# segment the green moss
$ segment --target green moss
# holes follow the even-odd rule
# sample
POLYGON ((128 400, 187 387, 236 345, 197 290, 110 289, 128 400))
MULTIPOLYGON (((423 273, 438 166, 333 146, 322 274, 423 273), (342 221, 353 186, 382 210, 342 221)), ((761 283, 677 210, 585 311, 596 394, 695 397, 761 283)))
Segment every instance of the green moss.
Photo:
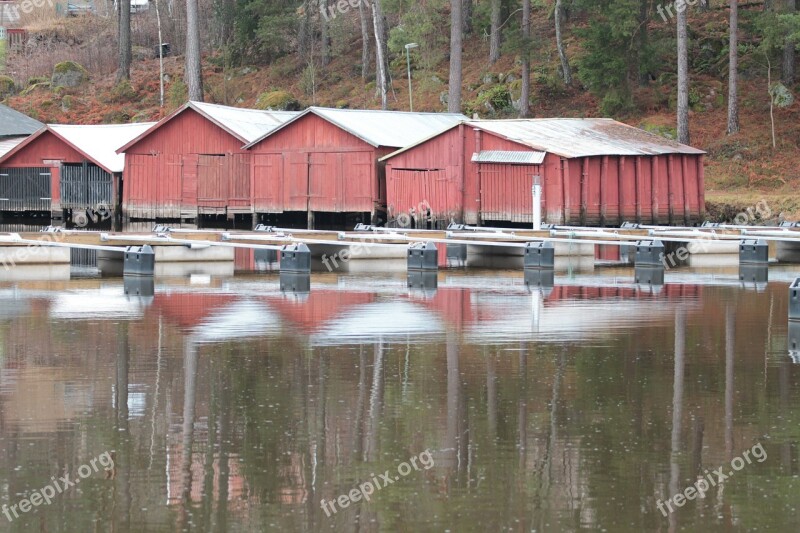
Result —
POLYGON ((44 76, 36 76, 28 79, 27 84, 28 87, 32 86, 45 83, 49 86, 50 80, 50 79, 44 76))
POLYGON ((46 89, 50 87, 50 81, 45 81, 47 82, 38 83, 30 86, 23 90, 20 94, 22 96, 26 96, 39 89, 46 89))
POLYGON ((51 83, 53 87, 77 87, 89 81, 89 73, 84 67, 77 63, 72 61, 65 61, 55 65, 51 79, 51 83))
POLYGON ((665 138, 674 140, 677 139, 677 129, 671 126, 659 125, 645 123, 641 125, 642 129, 651 133, 661 136, 665 138))
POLYGON ((88 77, 88 72, 84 67, 77 63, 73 61, 65 61, 55 65, 54 69, 54 73, 58 73, 61 74, 74 71, 80 71, 84 72, 88 77))
POLYGON ((138 96, 137 92, 133 89, 129 80, 123 80, 110 90, 110 101, 118 103, 131 102, 135 100, 138 96))
POLYGON ((3 98, 14 95, 16 92, 16 86, 13 79, 7 76, 0 75, 0 98, 3 98))
POLYGON ((504 85, 496 85, 486 90, 480 92, 477 98, 466 103, 466 110, 468 114, 489 112, 491 114, 501 113, 512 109, 512 96, 508 87, 504 85))
POLYGON ((287 91, 277 90, 279 91, 274 91, 262 93, 257 100, 255 107, 258 109, 286 110, 296 111, 301 109, 301 104, 287 91))

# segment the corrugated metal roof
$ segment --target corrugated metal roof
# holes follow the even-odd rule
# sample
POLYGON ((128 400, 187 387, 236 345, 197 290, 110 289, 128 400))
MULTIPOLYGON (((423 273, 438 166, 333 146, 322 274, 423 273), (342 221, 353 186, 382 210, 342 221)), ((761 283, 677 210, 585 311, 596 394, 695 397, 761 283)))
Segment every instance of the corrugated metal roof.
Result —
POLYGON ((0 104, 0 137, 30 135, 42 128, 44 124, 4 105, 0 104))
POLYGON ((533 151, 483 151, 472 155, 472 161, 479 163, 499 163, 512 164, 535 165, 541 165, 544 161, 547 152, 533 151))
POLYGON ((136 124, 112 125, 47 125, 48 129, 78 150, 99 166, 112 173, 122 172, 124 168, 124 154, 117 154, 116 150, 143 133, 155 123, 138 123, 136 124))
POLYGON ((487 120, 467 121, 468 125, 482 129, 535 149, 552 153, 569 158, 610 155, 626 155, 705 154, 703 151, 610 119, 583 119, 559 118, 554 119, 500 120, 487 120))
POLYGON ((245 143, 250 143, 279 127, 288 121, 298 116, 301 112, 255 110, 251 109, 240 108, 197 102, 190 102, 189 105, 240 139, 245 143))
MULTIPOLYGON (((312 107, 303 112, 300 116, 312 113, 348 132, 374 147, 400 148, 418 142, 423 139, 446 130, 468 119, 463 114, 438 113, 415 113, 394 111, 337 109, 312 107)), ((264 135, 255 142, 251 143, 247 148, 251 147, 301 117, 298 117, 274 131, 264 135)))
POLYGON ((0 138, 0 158, 15 148, 24 141, 28 137, 9 137, 5 138, 0 138))

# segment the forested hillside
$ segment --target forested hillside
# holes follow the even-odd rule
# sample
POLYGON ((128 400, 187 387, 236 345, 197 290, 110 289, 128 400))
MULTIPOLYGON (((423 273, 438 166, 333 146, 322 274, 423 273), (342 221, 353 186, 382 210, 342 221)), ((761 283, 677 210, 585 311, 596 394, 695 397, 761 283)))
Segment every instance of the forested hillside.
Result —
POLYGON ((32 16, 20 21, 28 31, 24 42, 6 52, 5 78, 0 78, 0 96, 14 107, 47 122, 109 123, 158 119, 192 97, 235 106, 299 109, 310 105, 408 110, 412 94, 414 111, 459 111, 484 118, 609 116, 708 150, 707 185, 710 200, 742 205, 765 196, 775 212, 800 213, 800 200, 795 193, 800 180, 800 106, 797 102, 796 48, 800 40, 800 21, 795 0, 740 1, 706 0, 491 0, 312 0, 200 0, 151 2, 148 10, 119 17, 112 2, 97 0, 93 12, 76 17, 32 16), (89 80, 71 87, 56 86, 52 73, 70 60, 86 68, 89 80), (159 41, 164 42, 163 73, 160 77, 159 41), (409 95, 408 64, 414 93, 409 95))

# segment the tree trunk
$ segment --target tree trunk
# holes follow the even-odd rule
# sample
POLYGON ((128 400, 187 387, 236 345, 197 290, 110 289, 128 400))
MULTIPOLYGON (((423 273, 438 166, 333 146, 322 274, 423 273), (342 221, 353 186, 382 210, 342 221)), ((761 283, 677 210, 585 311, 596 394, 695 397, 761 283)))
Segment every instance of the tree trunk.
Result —
POLYGON ((493 64, 499 60, 501 55, 501 35, 502 0, 492 0, 491 7, 491 19, 490 42, 490 49, 489 60, 490 64, 493 64))
POLYGON ((690 144, 689 123, 689 89, 688 66, 688 35, 687 10, 685 9, 677 13, 677 44, 678 66, 677 111, 677 126, 678 142, 685 144, 690 144))
POLYGON ((564 13, 563 9, 562 0, 556 0, 555 11, 555 20, 556 42, 562 69, 562 78, 566 86, 570 86, 572 83, 572 78, 571 69, 563 40, 563 17, 564 13))
POLYGON ((198 10, 198 0, 187 0, 187 14, 186 27, 187 35, 186 39, 185 68, 185 81, 188 91, 189 100, 202 102, 204 100, 202 78, 198 10))
POLYGON ((330 63, 331 55, 330 21, 329 23, 330 16, 328 10, 329 0, 319 0, 319 9, 321 14, 320 19, 321 45, 321 63, 323 67, 327 66, 330 63))
POLYGON ((738 133, 740 129, 738 111, 738 0, 730 0, 730 38, 729 47, 730 51, 729 58, 729 83, 728 106, 728 112, 727 135, 738 133))
MULTIPOLYGON (((638 39, 636 68, 637 80, 639 86, 646 86, 649 81, 649 73, 642 68, 643 62, 643 55, 648 53, 647 49, 649 37, 648 34, 648 23, 650 18, 649 7, 649 0, 639 0, 640 9, 638 22, 637 35, 638 39)), ((685 15, 686 10, 683 11, 685 15)))
POLYGON ((522 68, 521 79, 522 83, 521 94, 520 110, 519 114, 520 118, 527 118, 529 114, 530 108, 529 104, 530 98, 530 57, 531 17, 531 0, 523 0, 522 31, 523 38, 522 61, 522 68))
POLYGON ((367 17, 367 10, 365 9, 364 2, 359 2, 359 12, 361 25, 362 41, 362 79, 366 80, 369 67, 370 67, 370 53, 369 49, 370 43, 369 21, 367 17))
POLYGON ((468 35, 472 33, 473 29, 473 15, 474 9, 473 0, 463 0, 462 6, 463 8, 462 15, 462 19, 463 34, 468 35))
POLYGON ((302 58, 305 59, 310 51, 311 17, 313 9, 313 0, 307 0, 303 5, 303 17, 300 23, 298 34, 298 50, 302 58))
POLYGON ((381 96, 382 110, 388 109, 388 76, 387 53, 385 35, 385 23, 381 7, 380 0, 374 0, 373 9, 373 22, 376 41, 376 52, 379 89, 381 96))
POLYGON ((116 78, 117 84, 125 80, 130 80, 130 73, 132 53, 131 48, 131 0, 120 0, 118 17, 119 25, 119 48, 118 69, 116 78))
POLYGON ((449 92, 448 107, 449 112, 454 113, 461 113, 462 73, 463 24, 462 15, 462 0, 451 0, 451 28, 450 61, 449 92))
POLYGON ((158 37, 159 41, 159 75, 160 81, 159 85, 160 93, 160 107, 164 107, 165 94, 164 83, 164 73, 163 40, 162 25, 161 21, 159 0, 155 0, 155 5, 158 37))
MULTIPOLYGON (((795 67, 795 53, 796 41, 787 35, 786 41, 784 46, 783 61, 782 78, 784 85, 790 86, 795 83, 796 76, 795 67)), ((796 0, 786 0, 786 4, 785 11, 788 13, 795 13, 797 8, 796 4, 796 0)))

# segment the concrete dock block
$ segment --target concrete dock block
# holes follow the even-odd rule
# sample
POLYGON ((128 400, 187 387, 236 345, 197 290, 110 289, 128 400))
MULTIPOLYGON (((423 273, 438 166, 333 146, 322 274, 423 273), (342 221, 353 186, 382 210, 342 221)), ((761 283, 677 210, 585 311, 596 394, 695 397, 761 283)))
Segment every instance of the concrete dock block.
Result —
POLYGON ((550 269, 554 268, 555 260, 555 249, 552 242, 530 242, 526 244, 524 252, 524 269, 550 269))
POLYGON ((284 246, 281 250, 280 259, 280 268, 281 272, 307 273, 311 273, 311 253, 308 247, 305 243, 298 243, 284 246))
POLYGON ((408 247, 407 264, 409 271, 438 271, 438 250, 435 244, 431 242, 425 243, 413 243, 408 247))
POLYGON ((156 253, 150 245, 143 246, 130 246, 126 248, 123 260, 123 271, 125 276, 153 276, 155 272, 156 253))
POLYGON ((743 239, 739 245, 739 254, 740 264, 767 264, 769 260, 769 248, 766 241, 759 239, 743 239))
POLYGON ((658 266, 663 268, 664 263, 663 262, 665 247, 662 241, 658 240, 645 240, 641 241, 637 241, 636 245, 634 262, 635 266, 658 266))
POLYGON ((800 278, 796 278, 794 282, 790 285, 789 292, 789 320, 800 320, 800 278))

